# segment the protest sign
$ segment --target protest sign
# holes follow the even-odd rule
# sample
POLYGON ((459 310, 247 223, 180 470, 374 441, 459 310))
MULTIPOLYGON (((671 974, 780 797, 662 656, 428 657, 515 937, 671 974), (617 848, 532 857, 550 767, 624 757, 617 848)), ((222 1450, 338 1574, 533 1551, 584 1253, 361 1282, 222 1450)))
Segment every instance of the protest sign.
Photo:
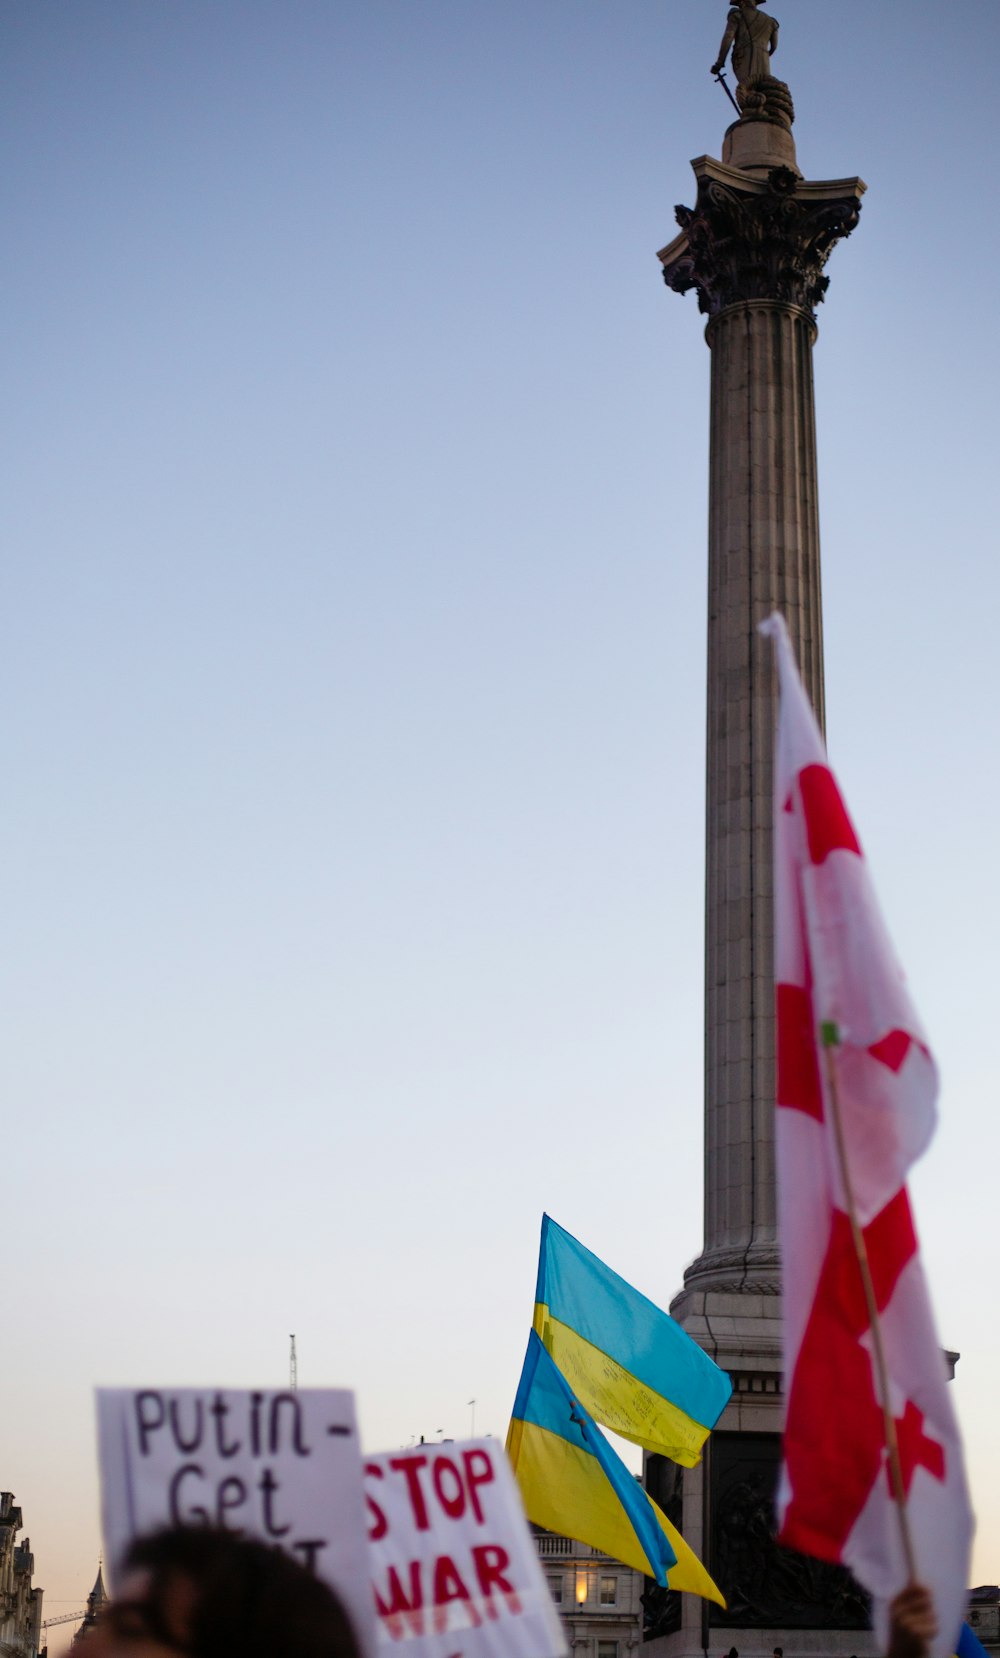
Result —
POLYGON ((497 1441, 482 1440, 421 1446, 364 1459, 364 1477, 374 1595, 378 1619, 380 1658, 399 1648, 399 1658, 562 1658, 566 1645, 506 1455, 497 1441))
POLYGON ((126 1547, 133 1537, 170 1525, 213 1524, 252 1535, 281 1548, 331 1584, 349 1612, 364 1658, 374 1658, 375 1638, 361 1461, 352 1393, 325 1389, 280 1392, 183 1388, 97 1390, 98 1436, 105 1544, 113 1591, 126 1547))

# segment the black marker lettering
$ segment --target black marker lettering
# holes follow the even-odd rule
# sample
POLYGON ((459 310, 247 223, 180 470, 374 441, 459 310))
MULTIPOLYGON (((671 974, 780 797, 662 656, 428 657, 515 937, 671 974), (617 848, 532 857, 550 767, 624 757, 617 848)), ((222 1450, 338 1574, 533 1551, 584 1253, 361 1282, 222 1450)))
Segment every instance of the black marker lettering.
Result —
POLYGON ((206 1509, 196 1505, 186 1509, 181 1508, 180 1495, 181 1484, 190 1475, 201 1481, 205 1475, 201 1465, 187 1462, 179 1468, 171 1480, 168 1490, 171 1523, 176 1526, 201 1522, 209 1525, 211 1518, 206 1509))
POLYGON ((251 1396, 250 1431, 251 1447, 252 1453, 255 1457, 261 1455, 260 1430, 260 1408, 263 1402, 263 1394, 254 1391, 251 1396))
POLYGON ((291 1545, 293 1552, 302 1552, 304 1565, 313 1573, 316 1569, 316 1560, 319 1552, 327 1547, 327 1541, 324 1539, 298 1540, 291 1545))
POLYGON ((145 1391, 136 1395, 135 1406, 140 1443, 140 1452, 144 1456, 149 1454, 149 1434, 163 1426, 165 1418, 163 1401, 159 1392, 145 1391), (147 1415, 147 1406, 155 1411, 156 1415, 147 1415))
POLYGON ((280 1451, 281 1406, 289 1406, 292 1413, 292 1447, 298 1456, 307 1456, 311 1454, 310 1449, 303 1441, 303 1430, 300 1403, 294 1393, 280 1393, 273 1396, 270 1407, 268 1449, 272 1456, 280 1451))
POLYGON ((244 1482, 238 1476, 230 1476, 221 1482, 217 1496, 217 1523, 221 1526, 226 1526, 228 1513, 244 1504, 247 1497, 247 1491, 244 1482))
POLYGON ((228 1458, 237 1454, 241 1448, 239 1439, 228 1445, 225 1436, 225 1419, 229 1412, 230 1407, 221 1393, 216 1393, 211 1408, 212 1414, 215 1418, 216 1428, 215 1438, 218 1451, 223 1458, 228 1458))
POLYGON ((194 1417, 193 1438, 185 1439, 182 1429, 180 1418, 181 1401, 173 1397, 170 1402, 169 1409, 171 1431, 177 1448, 185 1453, 189 1454, 199 1449, 202 1440, 204 1421, 202 1400, 198 1397, 193 1401, 194 1417))
POLYGON ((258 1487, 262 1495, 262 1507, 264 1528, 270 1536, 277 1537, 287 1535, 291 1528, 291 1524, 279 1525, 274 1518, 272 1503, 273 1493, 279 1489, 279 1484, 270 1468, 264 1468, 258 1487))

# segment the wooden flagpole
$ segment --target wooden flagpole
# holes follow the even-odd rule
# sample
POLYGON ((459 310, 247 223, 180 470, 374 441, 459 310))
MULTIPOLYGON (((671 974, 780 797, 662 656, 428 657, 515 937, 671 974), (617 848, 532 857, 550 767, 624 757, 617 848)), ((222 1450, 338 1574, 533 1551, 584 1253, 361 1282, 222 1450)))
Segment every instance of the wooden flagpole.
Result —
POLYGON ((860 1270, 870 1324, 874 1362, 882 1413, 891 1489, 898 1514, 903 1551, 910 1581, 916 1583, 918 1579, 894 1419, 889 1398, 889 1381, 881 1325, 864 1234, 858 1220, 843 1131, 834 1061, 834 1051, 840 1042, 838 1026, 831 1022, 824 1022, 820 1029, 839 1166, 855 1250, 860 1270))

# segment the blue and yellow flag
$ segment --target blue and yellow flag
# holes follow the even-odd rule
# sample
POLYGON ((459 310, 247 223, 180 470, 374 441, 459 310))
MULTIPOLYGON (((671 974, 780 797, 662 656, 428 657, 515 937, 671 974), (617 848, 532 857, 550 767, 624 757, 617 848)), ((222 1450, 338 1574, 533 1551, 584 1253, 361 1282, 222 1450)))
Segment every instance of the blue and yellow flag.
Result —
POLYGON ((963 1622, 955 1652, 956 1658, 987 1658, 986 1649, 968 1623, 963 1622))
POLYGON ((533 1327, 577 1397, 598 1422, 642 1447, 690 1468, 698 1464, 702 1445, 732 1394, 731 1380, 677 1324, 547 1216, 543 1218, 533 1327))
POLYGON ((549 1530, 571 1536, 650 1576, 662 1585, 699 1594, 726 1606, 719 1590, 681 1536, 636 1481, 588 1415, 533 1331, 529 1341, 506 1444, 529 1519, 549 1530))

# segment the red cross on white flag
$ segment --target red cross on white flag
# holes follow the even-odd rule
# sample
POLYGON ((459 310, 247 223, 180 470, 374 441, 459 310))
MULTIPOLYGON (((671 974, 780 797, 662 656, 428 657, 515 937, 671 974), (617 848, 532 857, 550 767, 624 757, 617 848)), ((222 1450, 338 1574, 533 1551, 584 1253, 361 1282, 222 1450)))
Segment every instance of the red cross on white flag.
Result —
POLYGON ((910 1576, 887 1454, 887 1416, 891 1418, 915 1570, 933 1594, 940 1630, 932 1658, 953 1654, 964 1615, 973 1524, 958 1434, 905 1185, 908 1169, 929 1143, 935 1123, 937 1071, 883 923, 859 840, 827 760, 822 737, 803 688, 783 619, 775 614, 760 629, 775 641, 781 706, 775 756, 775 967, 777 1016, 776 1151, 783 1272, 786 1421, 779 1512, 781 1542, 822 1559, 845 1563, 873 1596, 878 1620, 910 1576), (878 1309, 889 1409, 884 1412, 871 1303, 878 1309), (859 1255, 867 1256, 871 1290, 865 1290, 859 1255))

